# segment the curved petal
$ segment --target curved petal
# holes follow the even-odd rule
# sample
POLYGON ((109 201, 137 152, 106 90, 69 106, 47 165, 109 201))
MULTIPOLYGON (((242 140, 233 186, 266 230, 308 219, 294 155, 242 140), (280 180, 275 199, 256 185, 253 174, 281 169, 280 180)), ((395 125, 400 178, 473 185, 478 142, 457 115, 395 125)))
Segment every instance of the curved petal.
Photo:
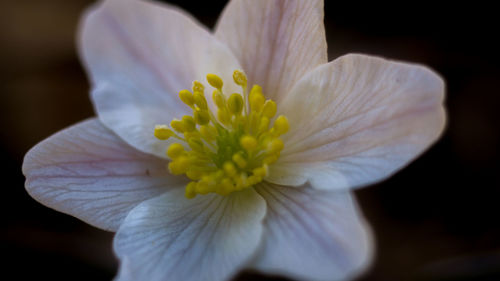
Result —
POLYGON ((444 83, 438 75, 423 66, 388 61, 379 58, 360 55, 347 55, 314 70, 298 83, 280 106, 281 110, 289 119, 291 130, 284 136, 285 147, 279 160, 271 169, 269 181, 281 184, 298 186, 309 180, 314 188, 326 189, 337 189, 358 187, 384 179, 403 167, 429 147, 440 136, 445 124, 445 115, 443 106, 444 90, 444 83))
POLYGON ((254 268, 269 273, 285 275, 301 280, 349 280, 362 272, 369 266, 373 256, 373 240, 370 229, 364 220, 357 207, 355 200, 348 191, 320 191, 310 188, 294 188, 264 183, 257 188, 257 192, 266 200, 268 210, 264 223, 265 231, 260 250, 254 260, 254 268))
POLYGON ((247 74, 250 85, 255 83, 262 86, 267 97, 279 102, 302 76, 317 66, 327 62, 327 48, 323 18, 323 0, 233 0, 228 4, 220 18, 216 28, 216 36, 228 45, 239 60, 247 74))
POLYGON ((131 147, 106 128, 95 118, 82 122, 55 134, 32 148, 25 156, 22 169, 26 179, 26 188, 29 194, 38 201, 47 206, 76 217, 90 224, 106 230, 115 231, 131 209, 141 202, 163 193, 171 186, 182 184, 184 180, 180 177, 171 176, 165 169, 165 160, 139 152, 131 147))
POLYGON ((213 194, 197 197, 193 199, 185 199, 183 191, 173 190, 143 203, 131 211, 118 231, 114 243, 114 248, 117 255, 123 262, 117 280, 121 281, 130 280, 148 280, 152 281, 175 280, 202 280, 213 281, 226 280, 238 270, 250 257, 255 251, 261 239, 262 229, 262 223, 266 210, 265 201, 252 189, 235 193, 228 196, 221 196, 213 194))
MULTIPOLYGON (((153 129, 156 124, 167 124, 175 117, 179 118, 189 110, 178 98, 178 92, 183 89, 190 89, 194 80, 204 81, 207 73, 216 73, 227 81, 232 81, 232 71, 240 68, 237 60, 228 48, 221 43, 211 34, 183 12, 165 5, 148 1, 126 0, 109 0, 89 9, 82 20, 80 39, 80 52, 93 84, 92 98, 100 120, 128 143, 144 152, 153 153, 162 158, 169 142, 160 142, 153 137, 153 129)), ((226 91, 230 93, 232 83, 227 83, 226 91)))

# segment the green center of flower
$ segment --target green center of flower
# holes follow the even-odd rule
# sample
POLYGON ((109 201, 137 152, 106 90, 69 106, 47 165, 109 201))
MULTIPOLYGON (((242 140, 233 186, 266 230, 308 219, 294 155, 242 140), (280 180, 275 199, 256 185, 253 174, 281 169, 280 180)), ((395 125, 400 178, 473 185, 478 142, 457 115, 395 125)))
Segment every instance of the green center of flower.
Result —
POLYGON ((207 82, 215 88, 212 97, 217 110, 216 115, 211 111, 204 94, 205 87, 199 81, 194 81, 192 91, 186 90, 180 91, 179 98, 194 111, 192 116, 186 115, 179 120, 175 119, 170 123, 170 127, 166 125, 156 125, 154 132, 155 137, 161 140, 176 138, 180 142, 172 143, 168 148, 166 154, 172 160, 168 165, 169 171, 176 176, 184 174, 192 181, 187 184, 185 194, 186 198, 193 198, 198 194, 216 193, 220 195, 227 195, 233 192, 252 187, 263 180, 269 173, 268 166, 276 162, 285 143, 279 137, 288 131, 289 127, 287 118, 283 114, 274 119, 277 109, 276 103, 270 99, 266 100, 259 85, 254 85, 247 96, 247 78, 243 72, 236 70, 233 74, 233 81, 242 88, 242 93, 233 93, 226 98, 222 90, 223 82, 221 78, 213 74, 207 74, 207 82))

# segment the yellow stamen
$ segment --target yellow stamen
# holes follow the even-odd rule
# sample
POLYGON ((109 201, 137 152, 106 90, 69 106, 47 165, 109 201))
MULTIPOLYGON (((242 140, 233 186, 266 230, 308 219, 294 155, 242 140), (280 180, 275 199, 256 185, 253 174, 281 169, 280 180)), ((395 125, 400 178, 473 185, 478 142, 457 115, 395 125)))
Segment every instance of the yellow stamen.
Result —
POLYGON ((240 143, 243 148, 248 151, 252 151, 256 149, 258 144, 256 138, 250 135, 245 135, 240 139, 240 143))
POLYGON ((175 119, 171 121, 170 126, 175 130, 180 133, 182 133, 186 131, 184 127, 184 124, 181 120, 177 120, 175 119))
POLYGON ((223 125, 227 125, 229 124, 231 120, 230 119, 229 112, 225 109, 223 108, 219 108, 217 112, 217 117, 221 123, 225 124, 223 125))
POLYGON ((183 90, 179 92, 179 96, 182 101, 187 105, 191 107, 194 105, 194 98, 192 93, 188 90, 183 90))
POLYGON ((174 159, 180 156, 184 152, 184 148, 181 144, 177 143, 172 143, 167 150, 167 156, 171 158, 172 159, 174 159))
POLYGON ((213 87, 220 90, 222 89, 223 83, 222 79, 218 76, 214 74, 207 74, 206 78, 207 78, 208 83, 213 87))
POLYGON ((195 130, 196 128, 196 124, 194 119, 192 116, 184 115, 182 119, 182 125, 185 131, 190 132, 195 130))
POLYGON ((155 137, 161 140, 166 140, 172 136, 176 134, 175 133, 165 125, 156 125, 155 128, 154 133, 155 137))
POLYGON ((243 157, 241 153, 237 153, 233 155, 232 160, 236 163, 238 167, 242 169, 246 167, 247 163, 247 162, 244 157, 243 157))
POLYGON ((270 153, 274 153, 279 152, 284 148, 284 144, 282 140, 278 138, 276 138, 270 142, 268 150, 270 153))
POLYGON ((217 133, 216 129, 212 126, 202 125, 204 126, 200 126, 200 132, 203 137, 208 141, 211 142, 215 140, 216 139, 217 133))
POLYGON ((204 91, 204 86, 201 82, 197 81, 194 81, 193 84, 193 92, 198 92, 203 93, 204 91))
POLYGON ((195 197, 196 196, 196 192, 195 190, 196 186, 196 182, 191 182, 186 186, 185 193, 185 197, 189 199, 191 199, 195 197))
POLYGON ((264 95, 261 92, 257 91, 254 92, 249 95, 249 101, 251 109, 259 113, 264 105, 265 101, 264 95))
POLYGON ((223 96, 221 92, 217 90, 214 90, 213 95, 213 100, 217 107, 222 108, 226 107, 225 106, 225 101, 223 96))
POLYGON ((209 123, 210 122, 210 118, 209 114, 207 110, 203 110, 199 108, 196 108, 194 112, 194 119, 197 125, 205 125, 209 123))
POLYGON ((268 118, 271 119, 275 115, 277 110, 277 106, 275 102, 271 100, 267 100, 264 104, 263 109, 263 115, 268 118))
POLYGON ((289 125, 288 120, 285 116, 281 115, 275 120, 274 127, 274 128, 279 135, 285 134, 289 129, 289 125))
POLYGON ((182 143, 173 143, 168 147, 166 154, 171 160, 167 168, 173 175, 186 175, 191 181, 186 185, 185 194, 186 198, 193 198, 198 194, 216 193, 220 195, 225 195, 254 186, 266 178, 270 172, 268 167, 277 161, 284 146, 280 136, 286 133, 289 129, 288 119, 284 116, 278 116, 274 122, 271 121, 277 113, 277 106, 274 101, 265 99, 262 89, 259 85, 254 85, 247 96, 247 77, 242 71, 236 70, 233 74, 234 83, 242 87, 242 92, 232 94, 226 99, 222 90, 224 84, 221 78, 214 74, 208 74, 206 78, 209 84, 215 88, 212 97, 217 110, 215 115, 209 108, 204 93, 205 87, 200 81, 193 81, 192 92, 188 90, 179 91, 179 98, 192 109, 192 116, 186 115, 179 120, 175 119, 171 121, 170 126, 164 125, 157 125, 154 129, 154 136, 162 141, 171 138, 179 139, 182 143))
POLYGON ((188 140, 188 144, 190 148, 194 151, 202 153, 204 152, 204 147, 203 143, 200 139, 194 138, 192 138, 188 140))
POLYGON ((179 175, 184 174, 187 170, 189 166, 189 161, 188 157, 184 156, 181 155, 169 163, 168 167, 170 172, 175 175, 179 175))
POLYGON ((236 169, 232 163, 228 161, 229 162, 224 163, 224 164, 223 168, 226 174, 231 177, 237 174, 237 170, 236 169))
POLYGON ((246 75, 242 72, 238 70, 235 70, 233 73, 233 79, 236 84, 243 87, 246 87, 247 83, 247 80, 246 75))
POLYGON ((253 170, 253 174, 255 175, 263 178, 263 177, 267 176, 268 172, 267 164, 266 166, 265 164, 261 167, 256 168, 253 170))
POLYGON ((203 94, 203 92, 195 91, 193 95, 195 104, 201 109, 206 110, 208 109, 207 102, 203 94))
POLYGON ((240 114, 243 108, 244 104, 244 103, 243 99, 241 95, 236 93, 233 93, 229 98, 227 103, 228 107, 230 113, 236 115, 240 114))

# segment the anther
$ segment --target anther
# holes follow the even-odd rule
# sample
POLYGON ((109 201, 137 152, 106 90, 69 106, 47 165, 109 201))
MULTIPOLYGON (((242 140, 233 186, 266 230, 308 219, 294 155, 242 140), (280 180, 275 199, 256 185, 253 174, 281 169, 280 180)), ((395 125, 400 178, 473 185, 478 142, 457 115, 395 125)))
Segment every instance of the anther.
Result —
POLYGON ((258 132, 260 133, 268 130, 270 121, 268 117, 263 116, 260 120, 259 126, 258 128, 258 132))
POLYGON ((201 125, 205 125, 209 123, 210 119, 210 117, 207 110, 203 110, 199 108, 196 108, 194 112, 194 119, 197 124, 201 125))
POLYGON ((192 138, 188 140, 188 144, 191 149, 198 152, 203 153, 204 151, 204 146, 202 141, 198 139, 194 138, 192 138))
POLYGON ((203 94, 203 92, 195 91, 193 95, 195 104, 201 109, 206 110, 208 109, 207 102, 203 94))
POLYGON ((186 115, 182 117, 182 121, 184 130, 188 132, 194 131, 196 128, 196 123, 193 117, 188 115, 186 115))
POLYGON ((260 112, 265 102, 265 99, 262 93, 258 91, 254 91, 256 92, 251 93, 249 97, 250 106, 253 112, 254 111, 260 112))
POLYGON ((233 164, 230 162, 228 161, 224 163, 223 167, 224 171, 227 175, 231 177, 235 175, 236 175, 237 171, 233 164))
POLYGON ((262 112, 264 116, 270 119, 275 115, 277 110, 277 106, 275 102, 271 100, 267 100, 264 105, 263 108, 263 112, 262 112))
POLYGON ((268 173, 268 169, 267 165, 262 165, 264 166, 253 169, 253 174, 256 176, 260 176, 258 177, 264 178, 268 173))
POLYGON ((240 143, 243 148, 248 151, 252 151, 256 149, 258 144, 256 139, 255 138, 255 137, 249 135, 245 135, 240 139, 240 143))
POLYGON ((251 88, 250 95, 251 95, 258 92, 261 93, 262 93, 262 89, 261 86, 257 85, 253 85, 252 90, 251 88))
POLYGON ((186 171, 186 175, 189 179, 193 180, 197 180, 201 179, 202 175, 203 175, 202 172, 194 169, 188 169, 187 173, 186 171))
POLYGON ((225 106, 224 98, 221 92, 217 90, 214 90, 212 97, 214 102, 218 108, 224 108, 225 106))
POLYGON ((193 92, 197 92, 202 93, 204 92, 204 87, 202 83, 198 81, 194 81, 193 84, 193 92))
POLYGON ((155 128, 154 133, 155 137, 159 139, 160 140, 166 140, 175 134, 174 133, 174 132, 165 125, 156 125, 155 128))
POLYGON ((188 90, 183 90, 179 92, 179 96, 182 101, 187 105, 191 107, 194 105, 194 98, 192 93, 188 90))
POLYGON ((220 186, 220 190, 218 190, 218 193, 221 195, 226 195, 233 191, 234 187, 232 181, 228 178, 224 178, 221 182, 220 186))
POLYGON ((276 138, 270 142, 269 147, 268 149, 269 153, 274 153, 279 152, 284 148, 284 144, 282 140, 278 138, 276 138))
POLYGON ((246 160, 243 157, 240 153, 237 153, 233 155, 232 160, 236 163, 239 168, 245 168, 247 164, 246 160))
POLYGON ((245 74, 242 71, 236 70, 233 73, 233 79, 236 84, 243 87, 246 87, 247 83, 247 78, 245 74))
POLYGON ((212 191, 212 189, 209 181, 202 178, 196 185, 196 189, 195 187, 196 193, 198 193, 203 195, 207 194, 212 191))
POLYGON ((170 126, 175 130, 180 133, 182 133, 186 131, 184 127, 184 123, 180 120, 175 119, 171 121, 170 126))
POLYGON ((274 124, 274 128, 277 134, 280 135, 285 134, 289 129, 289 125, 288 120, 285 116, 281 115, 275 120, 274 124))
POLYGON ((178 157, 183 154, 184 150, 184 148, 181 144, 177 143, 174 143, 170 145, 167 150, 167 156, 172 159, 174 159, 178 157))
POLYGON ((245 185, 250 186, 251 186, 261 181, 262 179, 263 178, 255 175, 253 175, 247 178, 247 184, 245 185))
POLYGON ((201 134, 196 130, 192 130, 194 131, 191 131, 187 132, 189 131, 184 132, 184 139, 187 140, 191 139, 192 138, 199 138, 197 139, 201 138, 201 134))
POLYGON ((187 184, 185 191, 185 197, 189 199, 191 199, 195 197, 196 195, 196 190, 195 192, 196 185, 196 181, 195 183, 194 181, 187 184))
POLYGON ((233 93, 229 98, 227 103, 230 113, 236 115, 240 114, 243 108, 244 104, 244 103, 243 99, 241 95, 236 93, 233 93))
POLYGON ((278 160, 278 156, 276 155, 271 155, 263 159, 263 163, 269 165, 274 163, 278 160))
POLYGON ((208 141, 212 141, 216 139, 217 133, 216 129, 212 126, 206 125, 200 126, 200 130, 199 128, 201 135, 208 141))
POLYGON ((178 157, 173 161, 169 163, 168 167, 171 173, 175 175, 179 175, 184 174, 189 166, 189 161, 188 157, 182 155, 178 157))
POLYGON ((230 117, 228 111, 224 108, 219 108, 217 112, 217 117, 220 122, 226 125, 230 123, 230 117))
POLYGON ((207 78, 208 83, 213 87, 219 90, 221 90, 223 85, 223 83, 222 79, 218 76, 214 74, 207 74, 206 78, 207 78))

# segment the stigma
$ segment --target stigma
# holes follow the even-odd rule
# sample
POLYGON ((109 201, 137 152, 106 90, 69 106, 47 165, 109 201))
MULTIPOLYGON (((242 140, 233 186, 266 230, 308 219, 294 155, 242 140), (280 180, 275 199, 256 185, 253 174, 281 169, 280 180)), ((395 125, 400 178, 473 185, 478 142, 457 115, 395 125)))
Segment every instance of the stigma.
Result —
POLYGON ((178 140, 168 146, 166 154, 171 160, 168 165, 168 170, 175 175, 185 175, 191 180, 186 186, 184 195, 188 198, 194 198, 197 194, 204 195, 210 193, 216 193, 220 195, 227 195, 233 192, 252 187, 265 179, 269 172, 268 167, 277 161, 284 146, 281 136, 289 130, 288 119, 282 115, 276 117, 277 107, 276 102, 265 98, 260 85, 254 85, 248 93, 247 78, 243 71, 235 70, 233 74, 233 82, 241 87, 241 93, 231 93, 227 95, 222 90, 224 83, 220 77, 212 73, 206 76, 208 84, 213 87, 212 97, 214 111, 208 104, 205 95, 205 86, 199 81, 193 81, 192 91, 183 89, 179 93, 179 97, 182 102, 192 109, 192 115, 186 115, 179 119, 173 119, 169 125, 156 125, 154 132, 155 137, 161 140, 173 139, 178 140))

